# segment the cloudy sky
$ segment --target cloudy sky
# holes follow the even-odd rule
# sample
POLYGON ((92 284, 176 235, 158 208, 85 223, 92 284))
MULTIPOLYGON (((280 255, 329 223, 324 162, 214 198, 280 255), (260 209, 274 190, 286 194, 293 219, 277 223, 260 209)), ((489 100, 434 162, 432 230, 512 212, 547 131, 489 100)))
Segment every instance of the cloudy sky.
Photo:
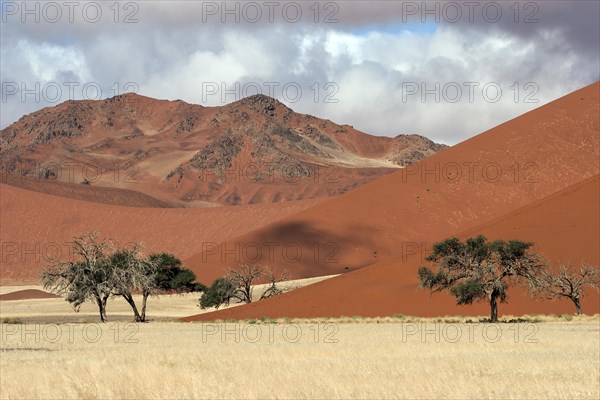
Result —
POLYGON ((600 79, 599 25, 600 1, 441 1, 309 1, 253 1, 227 2, 173 1, 41 2, 1 1, 1 65, 2 97, 0 122, 2 129, 27 113, 71 99, 105 98, 128 91, 163 99, 179 99, 208 106, 221 105, 258 92, 276 97, 295 110, 349 125, 371 134, 394 136, 401 133, 419 133, 446 144, 454 144, 600 79))

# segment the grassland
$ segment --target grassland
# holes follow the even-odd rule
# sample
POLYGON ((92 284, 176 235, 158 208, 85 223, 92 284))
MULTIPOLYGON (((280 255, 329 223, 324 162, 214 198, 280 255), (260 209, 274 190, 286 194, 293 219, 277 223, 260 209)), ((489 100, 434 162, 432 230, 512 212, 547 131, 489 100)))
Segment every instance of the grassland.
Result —
POLYGON ((557 323, 481 324, 400 322, 385 324, 308 323, 298 324, 209 323, 205 324, 163 322, 137 325, 117 322, 105 324, 1 324, 0 369, 0 398, 7 398, 262 398, 425 398, 429 399, 470 398, 579 398, 596 399, 600 397, 600 325, 596 322, 571 322, 557 323))
POLYGON ((480 318, 464 317, 416 318, 400 315, 382 318, 349 317, 311 320, 270 319, 208 323, 183 323, 172 321, 176 317, 197 313, 197 295, 154 298, 148 306, 154 320, 146 324, 130 324, 131 312, 119 299, 109 303, 109 324, 99 324, 92 303, 76 315, 63 299, 38 299, 0 302, 0 379, 0 399, 81 398, 91 399, 118 398, 132 399, 213 398, 272 399, 311 398, 430 399, 533 398, 600 399, 600 315, 575 317, 571 315, 503 317, 504 323, 495 324, 479 323, 480 318))

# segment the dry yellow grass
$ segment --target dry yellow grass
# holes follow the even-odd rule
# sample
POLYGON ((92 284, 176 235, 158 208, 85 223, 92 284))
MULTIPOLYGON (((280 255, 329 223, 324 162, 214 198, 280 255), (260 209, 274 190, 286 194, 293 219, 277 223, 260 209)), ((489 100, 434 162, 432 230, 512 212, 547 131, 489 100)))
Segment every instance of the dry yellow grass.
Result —
MULTIPOLYGON (((383 398, 461 399, 466 398, 600 398, 600 315, 577 317, 566 315, 520 317, 520 323, 478 324, 480 317, 457 317, 421 318, 402 316, 375 318, 349 317, 309 320, 287 319, 197 324, 169 322, 165 320, 197 313, 198 294, 163 296, 151 299, 148 310, 154 321, 148 324, 131 324, 131 311, 124 301, 115 298, 109 305, 109 317, 114 321, 107 324, 83 323, 78 321, 97 321, 97 312, 90 302, 77 315, 63 299, 38 299, 0 302, 0 319, 21 320, 26 324, 0 324, 0 398, 130 398, 383 398)), ((313 281, 289 282, 298 287, 313 281)), ((518 317, 502 316, 505 322, 518 317)))
POLYGON ((401 322, 382 324, 255 324, 247 323, 207 324, 189 324, 170 322, 132 325, 123 323, 43 325, 1 325, 0 398, 277 398, 417 398, 436 399, 465 398, 581 398, 596 399, 600 397, 600 325, 596 322, 571 322, 567 323, 480 324, 401 322))

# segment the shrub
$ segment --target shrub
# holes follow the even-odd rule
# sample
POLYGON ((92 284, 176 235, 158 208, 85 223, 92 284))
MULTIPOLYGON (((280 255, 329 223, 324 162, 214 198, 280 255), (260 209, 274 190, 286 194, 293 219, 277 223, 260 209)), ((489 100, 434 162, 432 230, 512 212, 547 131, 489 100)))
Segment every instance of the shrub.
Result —
POLYGON ((210 287, 204 291, 200 299, 200 308, 205 309, 211 307, 219 308, 223 304, 229 305, 230 300, 234 293, 235 287, 229 279, 225 278, 219 278, 214 281, 210 287))

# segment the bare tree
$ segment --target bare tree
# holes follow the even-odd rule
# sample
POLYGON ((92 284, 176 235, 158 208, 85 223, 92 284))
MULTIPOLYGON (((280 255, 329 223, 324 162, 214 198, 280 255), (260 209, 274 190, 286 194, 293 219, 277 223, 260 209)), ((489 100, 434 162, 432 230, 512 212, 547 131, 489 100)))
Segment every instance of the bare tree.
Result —
POLYGON ((43 271, 41 279, 45 288, 56 294, 65 295, 67 300, 74 308, 78 312, 82 303, 89 301, 95 301, 98 307, 101 321, 107 323, 106 304, 113 290, 111 279, 112 275, 108 254, 113 245, 108 239, 100 239, 98 232, 82 234, 73 239, 73 254, 80 260, 68 262, 61 262, 57 260, 50 260, 51 264, 43 271))
POLYGON ((284 291, 276 284, 287 279, 287 271, 284 270, 278 279, 275 276, 273 272, 270 267, 265 267, 264 274, 268 281, 269 285, 263 293, 259 299, 259 301, 265 299, 281 294, 284 291))
POLYGON ((600 281, 600 275, 598 268, 581 262, 579 271, 574 269, 570 260, 567 265, 561 265, 559 271, 556 275, 546 272, 541 279, 536 282, 535 291, 538 294, 552 300, 565 297, 571 300, 574 304, 578 315, 582 315, 581 302, 581 298, 585 296, 584 287, 587 286, 599 291, 600 281))
POLYGON ((279 294, 283 291, 276 284, 286 279, 287 273, 284 271, 281 276, 277 279, 271 269, 255 264, 249 265, 245 264, 236 269, 229 270, 226 278, 235 288, 231 297, 245 303, 251 303, 253 300, 253 286, 263 281, 267 280, 269 284, 268 288, 260 295, 259 301, 279 294))
POLYGON ((158 270, 156 263, 145 257, 141 252, 141 246, 137 244, 133 244, 129 247, 124 247, 111 254, 110 261, 112 268, 113 295, 119 295, 123 297, 132 308, 134 315, 134 322, 146 322, 146 309, 148 296, 158 294, 158 286, 156 277, 158 270), (133 296, 134 291, 142 294, 142 308, 141 313, 139 312, 133 296))

